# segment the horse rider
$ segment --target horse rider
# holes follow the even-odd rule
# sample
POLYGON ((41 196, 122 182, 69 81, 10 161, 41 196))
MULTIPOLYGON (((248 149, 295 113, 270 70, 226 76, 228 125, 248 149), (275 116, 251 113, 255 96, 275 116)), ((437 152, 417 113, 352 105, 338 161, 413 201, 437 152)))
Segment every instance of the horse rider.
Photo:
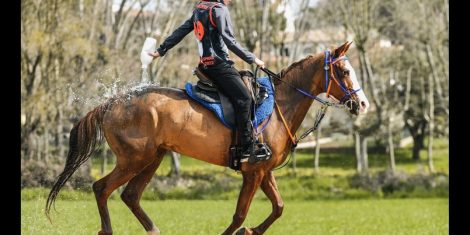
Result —
POLYGON ((209 76, 216 86, 229 98, 235 109, 235 116, 237 128, 240 134, 240 142, 242 147, 241 158, 250 157, 261 158, 265 156, 266 151, 254 151, 252 156, 252 147, 254 143, 252 128, 250 111, 252 107, 252 99, 238 72, 234 67, 234 62, 229 59, 228 49, 249 64, 255 63, 257 66, 264 67, 264 62, 239 44, 234 37, 231 18, 227 7, 232 0, 202 0, 196 6, 190 18, 188 19, 168 37, 164 41, 155 52, 149 54, 155 58, 163 56, 173 47, 177 44, 189 33, 194 30, 198 45, 200 58, 199 67, 202 72, 209 76))

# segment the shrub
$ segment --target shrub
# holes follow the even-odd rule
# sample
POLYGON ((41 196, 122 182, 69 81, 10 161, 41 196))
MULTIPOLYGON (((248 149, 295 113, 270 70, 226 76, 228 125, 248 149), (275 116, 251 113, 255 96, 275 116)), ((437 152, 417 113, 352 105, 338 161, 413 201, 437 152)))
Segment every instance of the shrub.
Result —
POLYGON ((372 175, 355 175, 350 178, 350 185, 354 188, 361 188, 376 193, 383 193, 383 197, 397 197, 401 198, 406 197, 448 197, 448 176, 442 173, 436 174, 431 174, 419 173, 410 175, 405 172, 399 171, 393 173, 390 171, 382 171, 372 175))
MULTIPOLYGON (((25 160, 21 158, 21 188, 30 187, 44 187, 51 188, 58 176, 62 171, 64 167, 65 163, 65 159, 60 157, 52 157, 47 161, 40 161, 33 159, 25 160)), ((72 176, 67 182, 65 186, 67 187, 71 187, 75 189, 82 188, 86 190, 91 190, 90 184, 92 183, 92 178, 90 175, 91 167, 89 162, 82 165, 72 176)))
POLYGON ((225 199, 232 198, 234 194, 238 194, 241 184, 241 180, 227 174, 220 173, 211 175, 209 174, 194 174, 183 174, 179 177, 171 176, 154 176, 152 180, 147 187, 146 191, 149 191, 143 194, 143 198, 150 199, 225 199))

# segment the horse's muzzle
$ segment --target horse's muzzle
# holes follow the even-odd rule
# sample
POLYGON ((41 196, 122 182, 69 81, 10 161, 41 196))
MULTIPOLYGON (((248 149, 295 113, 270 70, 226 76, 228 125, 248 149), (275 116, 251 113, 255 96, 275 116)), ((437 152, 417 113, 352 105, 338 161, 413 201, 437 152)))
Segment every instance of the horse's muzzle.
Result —
POLYGON ((345 102, 344 104, 350 112, 351 114, 358 115, 359 113, 359 111, 360 107, 358 102, 354 100, 350 99, 346 101, 345 102))

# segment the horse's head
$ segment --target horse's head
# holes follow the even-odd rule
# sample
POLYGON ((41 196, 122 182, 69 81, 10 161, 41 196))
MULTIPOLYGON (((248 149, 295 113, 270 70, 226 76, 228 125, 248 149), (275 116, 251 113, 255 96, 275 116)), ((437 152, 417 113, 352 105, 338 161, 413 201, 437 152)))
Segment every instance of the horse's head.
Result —
POLYGON ((369 106, 369 102, 359 84, 354 70, 345 54, 352 42, 346 42, 331 52, 327 51, 323 54, 325 55, 324 62, 325 79, 324 86, 324 90, 328 96, 340 101, 339 102, 347 107, 352 114, 366 113, 369 106))

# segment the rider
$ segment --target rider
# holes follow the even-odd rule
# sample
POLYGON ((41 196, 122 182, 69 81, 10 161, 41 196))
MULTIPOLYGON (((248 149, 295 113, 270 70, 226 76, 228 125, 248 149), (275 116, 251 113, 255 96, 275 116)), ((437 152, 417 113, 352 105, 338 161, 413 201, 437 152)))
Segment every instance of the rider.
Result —
MULTIPOLYGON (((228 96, 235 110, 237 128, 240 134, 240 140, 242 147, 242 157, 249 157, 251 153, 253 141, 252 128, 250 114, 252 99, 238 72, 234 67, 234 62, 229 59, 229 54, 227 48, 249 64, 255 63, 257 66, 264 67, 264 62, 239 44, 234 37, 231 20, 227 6, 232 0, 201 0, 196 6, 190 18, 188 19, 166 39, 154 53, 149 53, 155 58, 166 55, 164 54, 178 43, 189 33, 194 30, 198 44, 200 59, 199 67, 201 71, 207 75, 224 94, 228 96)), ((255 152, 253 156, 260 157, 264 152, 255 152)))

